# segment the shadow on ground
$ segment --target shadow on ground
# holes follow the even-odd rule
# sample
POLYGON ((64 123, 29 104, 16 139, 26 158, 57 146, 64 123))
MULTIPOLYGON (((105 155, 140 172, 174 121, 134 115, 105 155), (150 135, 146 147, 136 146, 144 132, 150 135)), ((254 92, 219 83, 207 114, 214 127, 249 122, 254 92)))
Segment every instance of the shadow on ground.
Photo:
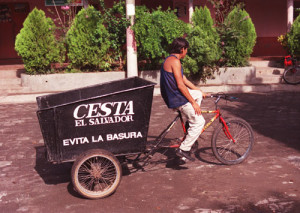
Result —
POLYGON ((34 168, 46 184, 54 184, 54 185, 62 183, 66 183, 71 181, 71 173, 72 163, 68 163, 54 164, 47 161, 46 154, 46 150, 44 146, 37 146, 39 147, 35 147, 36 151, 36 164, 34 168))
POLYGON ((300 92, 271 92, 273 93, 251 94, 235 94, 234 96, 238 97, 238 104, 233 107, 230 104, 222 106, 223 110, 228 112, 234 116, 242 118, 251 124, 253 130, 262 135, 280 142, 285 145, 295 149, 300 150, 300 133, 299 135, 300 127, 300 92))

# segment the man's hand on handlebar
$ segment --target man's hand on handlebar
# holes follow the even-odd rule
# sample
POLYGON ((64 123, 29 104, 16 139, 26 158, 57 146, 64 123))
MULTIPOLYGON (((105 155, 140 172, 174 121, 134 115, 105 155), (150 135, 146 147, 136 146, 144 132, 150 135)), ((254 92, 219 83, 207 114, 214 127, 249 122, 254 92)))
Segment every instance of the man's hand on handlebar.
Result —
POLYGON ((219 93, 215 94, 212 94, 207 97, 214 98, 216 98, 216 103, 221 99, 232 101, 234 101, 238 99, 237 97, 230 96, 224 93, 219 93))

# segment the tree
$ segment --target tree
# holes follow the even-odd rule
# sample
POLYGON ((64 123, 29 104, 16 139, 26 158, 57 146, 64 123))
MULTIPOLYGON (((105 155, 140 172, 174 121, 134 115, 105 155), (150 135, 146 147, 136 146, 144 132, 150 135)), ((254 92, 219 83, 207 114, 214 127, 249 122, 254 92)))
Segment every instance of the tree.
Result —
POLYGON ((118 60, 118 69, 123 70, 124 68, 124 59, 126 54, 126 50, 124 47, 126 44, 126 30, 127 28, 130 24, 129 20, 126 18, 126 14, 125 1, 114 2, 113 7, 111 8, 107 8, 104 3, 104 0, 99 0, 100 4, 104 22, 104 24, 106 28, 109 33, 110 47, 111 51, 109 51, 110 57, 113 62, 118 60))
POLYGON ((225 19, 224 23, 225 27, 224 26, 221 32, 221 38, 223 42, 224 54, 225 62, 227 66, 243 66, 247 65, 249 57, 253 51, 254 46, 256 42, 256 33, 254 25, 248 13, 243 9, 239 7, 235 7, 228 15, 225 19))
POLYGON ((212 69, 221 56, 221 51, 219 47, 220 38, 214 26, 213 25, 214 23, 209 10, 206 6, 203 8, 196 8, 192 18, 193 25, 190 33, 187 38, 190 45, 187 55, 183 62, 184 70, 186 74, 197 74, 204 82, 207 77, 211 77, 213 74, 213 69, 212 69))
POLYGON ((177 18, 174 11, 168 9, 167 11, 163 11, 159 8, 151 13, 146 7, 142 6, 138 6, 136 9, 136 16, 135 23, 133 27, 137 44, 138 58, 139 61, 146 61, 146 66, 140 68, 149 69, 157 69, 160 65, 162 58, 168 55, 168 50, 169 46, 175 38, 183 36, 187 29, 187 24, 177 18))
POLYGON ((102 20, 101 15, 93 6, 89 6, 87 9, 83 9, 79 11, 74 20, 74 21, 67 34, 67 39, 68 57, 70 61, 70 65, 72 68, 84 70, 90 70, 108 69, 110 68, 110 64, 106 62, 105 58, 108 50, 110 46, 109 34, 104 25, 102 20))
POLYGON ((293 23, 292 27, 291 28, 290 32, 288 32, 287 37, 287 42, 288 48, 291 54, 295 56, 300 56, 300 15, 298 15, 298 16, 293 23))
POLYGON ((26 72, 30 74, 38 74, 50 72, 51 68, 51 63, 63 61, 64 57, 64 47, 57 42, 54 34, 55 30, 55 26, 51 18, 46 18, 44 11, 34 8, 27 17, 23 24, 23 27, 20 32, 16 37, 15 48, 19 55, 21 56, 25 66, 26 72))

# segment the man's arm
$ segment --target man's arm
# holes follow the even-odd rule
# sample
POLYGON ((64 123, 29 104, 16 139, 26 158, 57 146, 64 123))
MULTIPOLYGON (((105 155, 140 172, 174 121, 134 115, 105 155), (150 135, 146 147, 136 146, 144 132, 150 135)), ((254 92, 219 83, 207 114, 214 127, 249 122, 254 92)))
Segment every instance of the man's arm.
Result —
POLYGON ((172 71, 176 80, 177 85, 182 94, 185 96, 192 105, 194 109, 196 114, 200 115, 201 114, 201 110, 200 107, 190 94, 187 88, 188 86, 190 89, 195 88, 196 88, 191 82, 187 80, 185 76, 183 77, 182 78, 181 69, 181 64, 179 60, 177 59, 178 60, 174 60, 172 64, 172 71), (191 88, 190 87, 191 85, 191 88))
POLYGON ((205 99, 206 94, 199 88, 197 87, 191 82, 185 77, 187 76, 183 76, 183 81, 186 86, 190 89, 195 90, 200 90, 202 93, 202 95, 205 99))

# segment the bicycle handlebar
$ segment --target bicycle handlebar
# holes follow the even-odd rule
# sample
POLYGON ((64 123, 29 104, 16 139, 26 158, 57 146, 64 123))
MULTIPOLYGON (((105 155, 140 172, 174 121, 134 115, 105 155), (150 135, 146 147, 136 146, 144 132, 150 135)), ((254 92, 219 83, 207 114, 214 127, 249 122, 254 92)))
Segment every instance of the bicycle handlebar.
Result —
POLYGON ((231 96, 230 96, 226 94, 222 93, 218 93, 216 94, 212 94, 207 97, 212 98, 216 98, 215 104, 217 104, 221 98, 222 99, 227 100, 232 102, 233 101, 237 100, 239 98, 231 96))

